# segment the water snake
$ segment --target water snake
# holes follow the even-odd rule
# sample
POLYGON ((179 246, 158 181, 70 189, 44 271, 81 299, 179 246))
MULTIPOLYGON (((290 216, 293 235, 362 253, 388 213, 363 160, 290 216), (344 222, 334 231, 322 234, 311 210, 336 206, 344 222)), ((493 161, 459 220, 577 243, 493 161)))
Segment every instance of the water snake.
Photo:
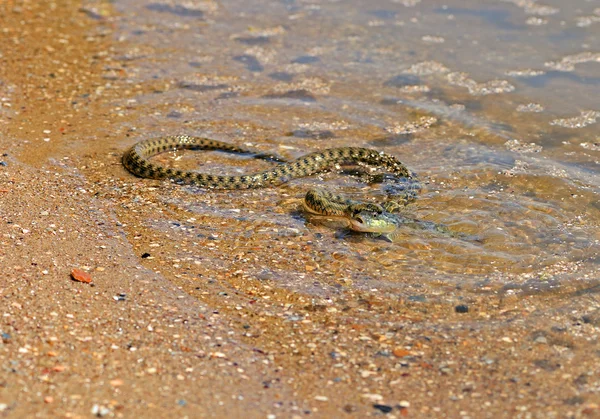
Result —
MULTIPOLYGON (((414 200, 420 188, 417 178, 407 167, 393 156, 372 149, 355 147, 331 148, 305 155, 291 162, 285 162, 276 158, 272 159, 280 163, 272 168, 261 172, 244 175, 215 175, 166 167, 147 160, 152 156, 168 151, 181 149, 204 150, 217 150, 238 153, 249 153, 250 151, 228 143, 206 138, 183 135, 176 135, 143 140, 135 144, 124 153, 122 160, 125 167, 133 174, 143 178, 162 179, 169 179, 206 188, 219 189, 254 189, 279 185, 295 178, 310 176, 329 170, 338 170, 345 165, 353 165, 364 166, 384 171, 384 174, 372 177, 384 183, 387 199, 380 204, 352 200, 320 188, 309 189, 304 200, 304 208, 311 213, 326 216, 339 217, 347 220, 350 228, 356 231, 386 233, 396 228, 386 214, 395 212, 408 203, 414 200)), ((255 157, 269 159, 271 155, 258 153, 255 157)))

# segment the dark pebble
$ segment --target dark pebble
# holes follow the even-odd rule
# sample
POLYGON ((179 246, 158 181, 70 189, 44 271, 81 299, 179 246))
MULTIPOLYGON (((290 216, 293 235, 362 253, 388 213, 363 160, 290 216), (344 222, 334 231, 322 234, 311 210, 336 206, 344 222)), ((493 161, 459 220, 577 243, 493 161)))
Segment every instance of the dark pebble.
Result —
POLYGON ((463 304, 459 305, 458 304, 455 308, 455 312, 458 313, 466 313, 469 311, 469 307, 467 305, 463 304))
POLYGON ((150 253, 143 253, 141 256, 141 258, 147 258, 151 256, 150 253))
POLYGON ((352 413, 358 410, 357 407, 350 404, 346 404, 343 408, 343 410, 347 413, 352 413))
POLYGON ((374 408, 379 410, 384 413, 390 413, 393 409, 391 406, 379 404, 374 404, 373 406, 374 408))
POLYGON ((0 161, 0 165, 3 166, 8 166, 8 163, 4 162, 5 161, 0 161))

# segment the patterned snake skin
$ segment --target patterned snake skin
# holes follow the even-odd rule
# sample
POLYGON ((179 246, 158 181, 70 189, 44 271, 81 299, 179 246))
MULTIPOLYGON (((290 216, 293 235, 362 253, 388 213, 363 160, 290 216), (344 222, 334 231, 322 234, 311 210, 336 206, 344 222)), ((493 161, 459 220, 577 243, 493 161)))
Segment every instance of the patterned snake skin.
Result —
MULTIPOLYGON (((340 166, 351 164, 368 166, 382 170, 393 179, 392 183, 387 182, 388 191, 388 200, 381 205, 350 200, 322 189, 310 189, 305 198, 305 207, 312 213, 321 215, 351 217, 363 211, 378 213, 384 211, 393 212, 415 199, 420 186, 414 174, 403 164, 394 157, 372 149, 352 147, 332 148, 305 155, 291 162, 281 163, 271 169, 256 173, 236 176, 226 175, 214 175, 170 168, 150 162, 149 158, 159 153, 181 149, 206 150, 218 150, 237 153, 249 153, 250 151, 230 144, 205 138, 184 135, 163 137, 140 141, 124 153, 122 161, 125 167, 133 174, 143 178, 162 179, 169 179, 206 188, 223 189, 239 189, 262 188, 279 185, 295 178, 310 176, 329 170, 339 170, 340 166)), ((254 154, 256 158, 275 160, 279 159, 263 154, 254 154)))

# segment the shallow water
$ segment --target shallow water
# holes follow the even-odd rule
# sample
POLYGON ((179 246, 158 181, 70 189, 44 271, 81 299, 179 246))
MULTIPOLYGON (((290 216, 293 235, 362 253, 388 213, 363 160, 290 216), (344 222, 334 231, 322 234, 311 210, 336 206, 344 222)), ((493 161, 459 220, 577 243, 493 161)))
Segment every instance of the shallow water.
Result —
MULTIPOLYGON (((0 360, 5 373, 0 411, 21 417, 98 415, 128 417, 151 413, 158 417, 340 417, 408 416, 441 417, 584 417, 598 412, 598 340, 600 328, 598 230, 598 55, 599 11, 595 2, 477 1, 339 1, 225 2, 195 1, 84 1, 41 2, 18 0, 1 3, 0 89, 1 205, 2 318, 0 360), (298 179, 276 188, 244 191, 213 191, 132 176, 122 165, 123 151, 140 139, 174 133, 202 135, 291 159, 332 146, 364 145, 395 155, 420 175, 424 188, 419 199, 403 211, 407 221, 390 240, 351 232, 338 223, 307 216, 298 203, 309 186, 323 186, 359 199, 379 200, 380 188, 337 173, 298 179), (91 285, 70 280, 73 267, 90 274, 91 285)), ((245 173, 266 168, 271 163, 217 152, 183 152, 155 156, 163 164, 215 173, 245 173)))
MULTIPOLYGON (((285 265, 264 259, 271 251, 292 259, 305 252, 317 262, 315 270, 333 260, 331 255, 344 253, 343 263, 330 265, 330 275, 352 279, 352 287, 401 289, 414 286, 434 288, 441 283, 458 284, 471 289, 531 286, 541 291, 573 284, 572 274, 577 272, 579 288, 597 271, 600 210, 598 203, 600 150, 597 121, 600 117, 599 37, 600 11, 592 1, 538 3, 521 1, 374 1, 367 5, 359 1, 194 1, 190 2, 118 0, 117 36, 124 46, 117 54, 120 70, 131 87, 152 82, 156 91, 117 104, 126 119, 121 128, 130 132, 117 147, 122 149, 148 136, 183 133, 206 136, 293 158, 314 150, 349 145, 376 148, 397 156, 418 174, 426 186, 419 200, 407 209, 408 216, 446 226, 452 234, 402 226, 392 242, 345 231, 342 227, 312 223, 293 202, 311 185, 321 185, 357 197, 381 197, 378 190, 336 175, 296 180, 277 189, 207 193, 196 188, 152 184, 152 200, 188 217, 187 223, 167 214, 151 214, 141 207, 145 226, 159 242, 182 243, 176 260, 201 261, 202 269, 231 269, 239 263, 221 250, 258 248, 256 264, 241 265, 245 275, 255 277, 266 271, 281 287, 309 291, 298 266, 289 260, 285 265), (214 255, 205 251, 209 240, 222 241, 214 255)), ((264 168, 268 164, 209 152, 161 155, 162 163, 218 173, 225 171, 237 174, 264 168)), ((102 15, 98 4, 90 3, 85 10, 102 15)))

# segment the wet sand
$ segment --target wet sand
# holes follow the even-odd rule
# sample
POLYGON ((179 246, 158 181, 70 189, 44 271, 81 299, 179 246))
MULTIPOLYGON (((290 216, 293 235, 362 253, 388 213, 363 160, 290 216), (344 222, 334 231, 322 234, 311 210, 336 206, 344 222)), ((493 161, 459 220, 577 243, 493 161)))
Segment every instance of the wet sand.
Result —
POLYGON ((0 414, 9 417, 234 417, 545 417, 600 417, 599 327, 600 315, 596 284, 576 285, 585 273, 566 265, 574 284, 529 295, 525 286, 516 292, 497 286, 472 290, 445 282, 421 292, 419 283, 410 283, 411 299, 383 284, 389 276, 404 280, 402 270, 391 271, 371 260, 359 237, 342 242, 324 226, 307 235, 290 225, 250 222, 237 214, 265 212, 271 218, 294 216, 274 205, 287 191, 223 193, 198 198, 205 205, 230 206, 235 214, 227 219, 190 211, 180 204, 186 192, 178 185, 134 178, 121 165, 120 158, 136 123, 118 104, 129 97, 138 117, 158 110, 135 102, 135 98, 165 89, 158 80, 132 85, 125 81, 126 64, 113 62, 115 41, 101 13, 82 9, 79 2, 0 2, 0 123, 0 176, 1 268, 0 414), (75 267, 91 273, 93 285, 73 281, 69 275, 75 267), (279 271, 294 272, 284 286, 278 282, 279 271), (168 220, 160 236, 150 225, 168 220), (352 286, 357 276, 368 279, 360 286, 352 286), (359 271, 348 259, 363 261, 359 271), (179 232, 174 240, 168 229, 179 232))

